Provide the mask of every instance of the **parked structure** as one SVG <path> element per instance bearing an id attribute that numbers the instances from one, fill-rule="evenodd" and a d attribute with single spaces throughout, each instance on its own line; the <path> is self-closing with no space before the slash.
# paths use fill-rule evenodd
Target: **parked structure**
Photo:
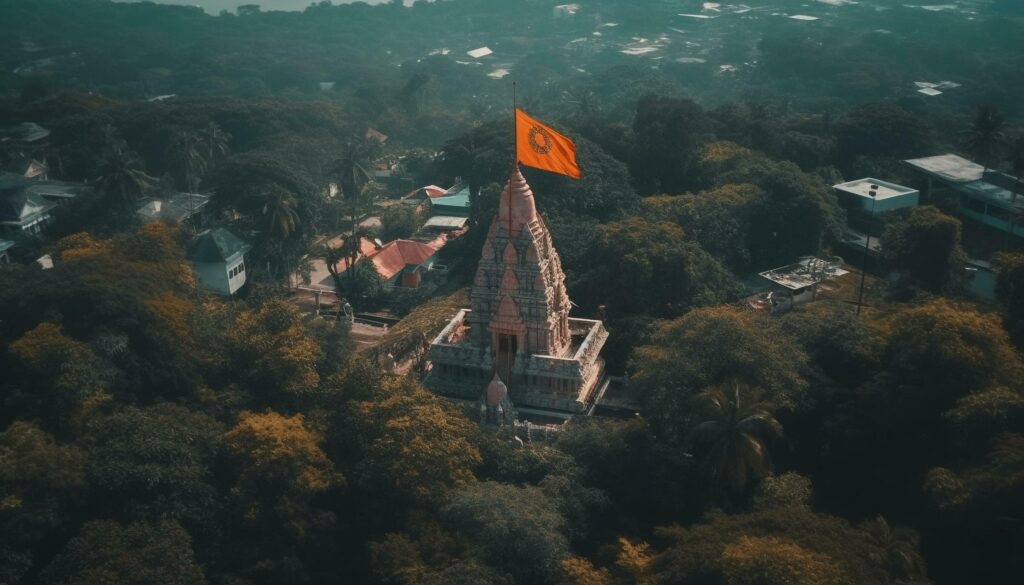
<path id="1" fill-rule="evenodd" d="M 227 296 L 234 295 L 246 282 L 244 254 L 252 247 L 226 229 L 217 228 L 201 233 L 189 248 L 187 257 L 201 286 L 218 294 Z"/>
<path id="2" fill-rule="evenodd" d="M 505 386 L 508 398 L 523 415 L 565 419 L 575 414 L 589 414 L 599 400 L 604 378 L 604 364 L 599 355 L 608 335 L 601 321 L 569 318 L 570 306 L 560 262 L 543 219 L 537 214 L 532 191 L 517 168 L 501 196 L 499 209 L 489 228 L 471 293 L 471 309 L 461 309 L 434 340 L 427 356 L 431 367 L 425 382 L 434 392 L 469 401 L 482 400 L 485 407 L 494 408 L 503 401 L 495 398 L 501 393 L 489 384 L 496 376 Z M 491 386 L 492 395 L 479 398 Z M 490 411 L 483 413 L 490 419 Z"/>

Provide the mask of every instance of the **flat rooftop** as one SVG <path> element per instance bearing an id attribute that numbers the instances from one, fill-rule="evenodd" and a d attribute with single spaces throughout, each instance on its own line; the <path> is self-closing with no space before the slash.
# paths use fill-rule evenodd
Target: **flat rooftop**
<path id="1" fill-rule="evenodd" d="M 872 178 L 865 178 L 834 185 L 833 188 L 839 191 L 866 198 L 870 198 L 870 190 L 876 190 L 876 200 L 883 200 L 895 197 L 917 193 L 917 190 L 904 186 L 893 183 Z"/>
<path id="2" fill-rule="evenodd" d="M 796 291 L 849 273 L 845 270 L 839 267 L 839 263 L 816 257 L 803 258 L 796 263 L 759 273 L 760 276 L 787 289 Z"/>
<path id="3" fill-rule="evenodd" d="M 981 180 L 983 176 L 983 166 L 955 154 L 946 154 L 936 156 L 906 160 L 905 163 L 929 175 L 951 182 L 962 183 Z"/>

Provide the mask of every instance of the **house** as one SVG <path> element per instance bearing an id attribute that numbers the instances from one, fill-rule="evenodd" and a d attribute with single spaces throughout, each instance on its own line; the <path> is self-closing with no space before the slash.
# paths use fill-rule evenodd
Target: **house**
<path id="1" fill-rule="evenodd" d="M 10 263 L 10 259 L 8 251 L 14 244 L 14 242 L 7 240 L 0 239 L 0 264 L 6 264 Z"/>
<path id="2" fill-rule="evenodd" d="M 767 291 L 748 300 L 748 306 L 756 310 L 766 310 L 773 314 L 785 312 L 800 304 L 810 302 L 816 299 L 822 283 L 836 279 L 850 272 L 841 268 L 842 262 L 839 258 L 827 259 L 815 257 L 806 257 L 795 263 L 759 273 L 760 277 L 770 283 Z"/>
<path id="3" fill-rule="evenodd" d="M 941 155 L 903 161 L 925 180 L 925 193 L 929 200 L 936 195 L 944 193 L 951 194 L 958 198 L 960 215 L 982 224 L 1013 235 L 1024 237 L 1024 228 L 1021 224 L 1024 213 L 1024 197 L 1017 196 L 1024 193 L 1024 184 L 1016 178 L 997 171 L 986 169 L 981 165 L 954 154 Z"/>
<path id="4" fill-rule="evenodd" d="M 137 209 L 137 214 L 145 221 L 163 221 L 168 223 L 179 224 L 192 219 L 195 225 L 202 226 L 205 216 L 205 211 L 209 202 L 209 196 L 190 193 L 177 193 L 163 199 L 146 199 Z"/>
<path id="5" fill-rule="evenodd" d="M 186 257 L 191 264 L 200 285 L 207 289 L 222 295 L 233 295 L 246 283 L 244 255 L 252 247 L 224 228 L 216 228 L 202 232 L 190 247 Z"/>
<path id="6" fill-rule="evenodd" d="M 433 269 L 440 250 L 447 244 L 447 237 L 442 234 L 429 242 L 420 242 L 409 240 L 394 240 L 383 245 L 365 238 L 361 242 L 361 258 L 370 261 L 385 287 L 418 288 L 425 273 Z M 348 270 L 348 259 L 342 259 L 336 266 L 339 274 Z"/>
<path id="7" fill-rule="evenodd" d="M 442 196 L 430 198 L 430 215 L 440 215 L 464 217 L 469 217 L 470 197 L 470 190 L 468 186 L 456 185 L 447 191 Z"/>
<path id="8" fill-rule="evenodd" d="M 51 218 L 50 211 L 57 206 L 41 196 L 26 189 L 20 181 L 4 180 L 12 175 L 0 176 L 0 226 L 10 233 L 21 233 L 38 234 Z M 15 177 L 24 182 L 24 177 Z"/>

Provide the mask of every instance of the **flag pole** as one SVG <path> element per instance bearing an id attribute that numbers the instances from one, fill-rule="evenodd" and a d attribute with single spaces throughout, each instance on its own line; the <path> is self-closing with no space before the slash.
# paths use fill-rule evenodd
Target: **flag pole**
<path id="1" fill-rule="evenodd" d="M 516 81 L 513 79 L 512 86 L 513 112 L 513 159 L 510 171 L 508 186 L 509 191 L 508 206 L 508 232 L 509 242 L 512 238 L 512 178 L 515 172 L 518 161 L 518 135 L 516 89 Z"/>

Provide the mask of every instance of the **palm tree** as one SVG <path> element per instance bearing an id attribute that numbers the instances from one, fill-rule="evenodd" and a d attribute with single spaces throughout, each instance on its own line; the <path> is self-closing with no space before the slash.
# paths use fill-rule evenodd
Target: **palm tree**
<path id="1" fill-rule="evenodd" d="M 214 122 L 209 122 L 206 127 L 199 131 L 207 166 L 212 166 L 216 159 L 229 153 L 229 142 L 231 139 L 231 135 Z"/>
<path id="2" fill-rule="evenodd" d="M 137 201 L 138 197 L 156 183 L 157 179 L 147 174 L 143 169 L 141 159 L 134 151 L 130 150 L 124 141 L 114 137 L 108 132 L 110 139 L 98 164 L 99 173 L 96 182 L 107 197 L 115 197 L 126 206 L 131 206 Z"/>
<path id="3" fill-rule="evenodd" d="M 268 233 L 280 240 L 284 240 L 296 233 L 300 225 L 300 218 L 296 209 L 297 205 L 294 197 L 277 187 L 272 187 L 264 194 L 265 202 L 262 209 L 262 215 L 264 216 Z"/>
<path id="4" fill-rule="evenodd" d="M 862 527 L 871 537 L 875 545 L 882 550 L 873 560 L 882 566 L 895 578 L 897 583 L 911 584 L 928 582 L 925 576 L 927 572 L 925 562 L 919 551 L 916 535 L 900 528 L 892 529 L 883 516 L 879 515 L 875 519 L 867 521 Z"/>
<path id="5" fill-rule="evenodd" d="M 356 210 L 359 201 L 372 177 L 369 168 L 370 161 L 379 146 L 378 142 L 361 137 L 347 139 L 338 156 L 328 169 L 328 174 L 336 180 L 344 198 L 352 202 L 352 223 L 355 230 Z"/>
<path id="6" fill-rule="evenodd" d="M 171 141 L 169 157 L 182 172 L 186 187 L 190 193 L 195 193 L 198 188 L 198 182 L 207 169 L 207 160 L 202 136 L 198 132 L 190 130 L 177 131 Z"/>
<path id="7" fill-rule="evenodd" d="M 689 445 L 694 448 L 709 474 L 714 489 L 720 493 L 739 493 L 751 483 L 766 476 L 771 472 L 771 462 L 767 448 L 767 442 L 782 436 L 782 426 L 771 414 L 770 404 L 760 400 L 757 391 L 734 380 L 724 385 L 710 388 L 695 397 L 695 405 L 706 413 L 708 418 L 695 427 L 689 436 Z"/>
<path id="8" fill-rule="evenodd" d="M 367 229 L 360 227 L 355 227 L 350 236 L 345 239 L 342 245 L 339 249 L 346 259 L 348 259 L 347 266 L 350 268 L 354 267 L 362 254 L 361 249 L 361 243 L 362 239 L 371 237 L 372 233 Z M 350 278 L 354 279 L 354 271 L 349 270 Z"/>
<path id="9" fill-rule="evenodd" d="M 996 108 L 989 106 L 979 106 L 972 122 L 966 133 L 966 146 L 971 153 L 982 165 L 985 172 L 991 167 L 999 147 L 1005 138 L 1005 120 L 1003 116 Z"/>

